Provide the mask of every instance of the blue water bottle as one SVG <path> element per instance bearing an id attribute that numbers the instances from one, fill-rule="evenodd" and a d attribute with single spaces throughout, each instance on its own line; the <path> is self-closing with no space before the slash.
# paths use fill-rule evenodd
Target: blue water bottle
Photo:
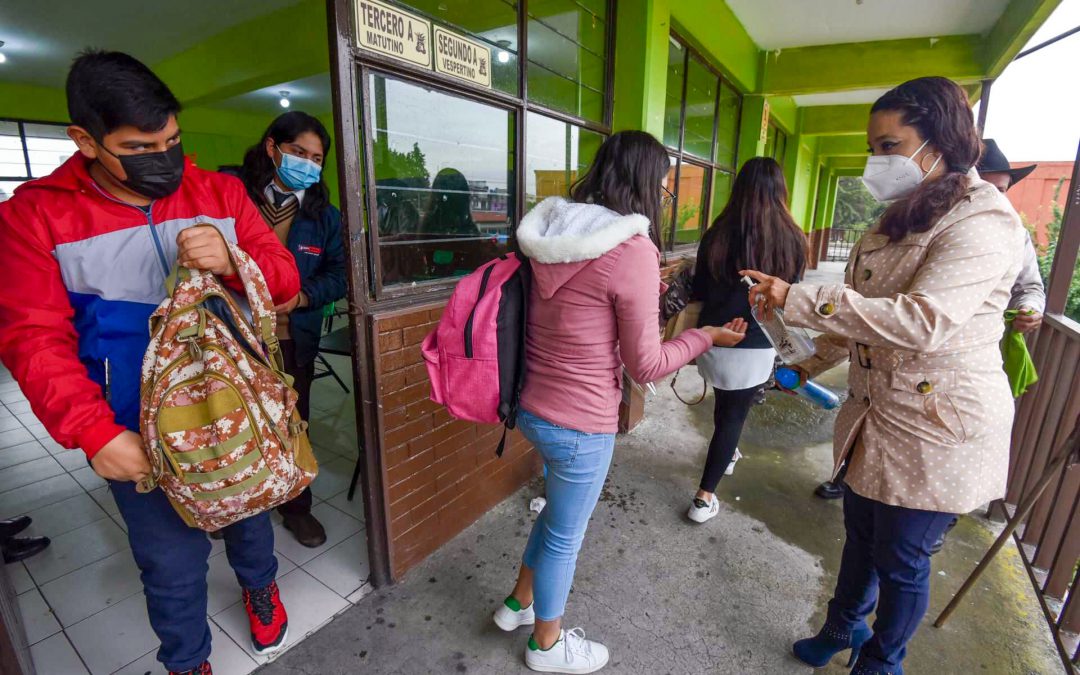
<path id="1" fill-rule="evenodd" d="M 776 371 L 775 380 L 783 388 L 796 392 L 806 398 L 815 405 L 828 410 L 836 408 L 840 401 L 838 395 L 831 390 L 810 380 L 800 385 L 800 373 L 792 368 L 780 367 Z"/>

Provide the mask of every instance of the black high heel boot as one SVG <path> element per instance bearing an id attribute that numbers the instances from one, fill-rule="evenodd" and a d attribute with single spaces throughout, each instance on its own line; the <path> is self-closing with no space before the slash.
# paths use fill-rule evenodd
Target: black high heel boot
<path id="1" fill-rule="evenodd" d="M 862 645 L 871 637 L 872 632 L 868 625 L 864 622 L 860 624 L 850 631 L 845 631 L 827 622 L 816 636 L 798 641 L 794 643 L 792 650 L 795 657 L 806 664 L 816 668 L 824 667 L 838 652 L 851 648 L 851 655 L 847 663 L 849 668 L 856 662 Z"/>

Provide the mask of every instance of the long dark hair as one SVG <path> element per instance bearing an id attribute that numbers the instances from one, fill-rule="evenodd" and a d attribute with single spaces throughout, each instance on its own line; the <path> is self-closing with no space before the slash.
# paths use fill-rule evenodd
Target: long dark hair
<path id="1" fill-rule="evenodd" d="M 258 142 L 246 151 L 241 172 L 241 178 L 251 199 L 257 204 L 267 203 L 264 191 L 275 175 L 276 167 L 272 159 L 265 150 L 265 143 L 268 138 L 272 139 L 275 145 L 293 142 L 297 137 L 306 132 L 312 132 L 318 136 L 323 146 L 324 167 L 331 148 L 331 139 L 324 125 L 317 118 L 298 110 L 284 113 L 273 120 Z M 316 218 L 330 202 L 326 184 L 320 174 L 320 181 L 305 190 L 300 210 L 307 217 Z"/>
<path id="2" fill-rule="evenodd" d="M 471 196 L 468 180 L 459 170 L 449 167 L 439 171 L 432 183 L 431 192 L 426 214 L 420 229 L 423 234 L 479 235 L 479 229 L 473 220 L 471 212 Z"/>
<path id="3" fill-rule="evenodd" d="M 945 174 L 935 179 L 924 180 L 911 195 L 890 205 L 882 217 L 880 231 L 895 242 L 912 232 L 926 232 L 964 196 L 969 186 L 967 172 L 977 164 L 981 151 L 981 145 L 967 98 L 963 89 L 951 80 L 941 77 L 924 77 L 905 82 L 880 97 L 871 108 L 871 113 L 882 111 L 899 111 L 902 115 L 903 124 L 915 127 L 921 137 L 941 153 Z"/>
<path id="4" fill-rule="evenodd" d="M 588 171 L 572 185 L 571 196 L 575 202 L 589 202 L 601 205 L 622 215 L 639 214 L 647 217 L 650 223 L 650 237 L 660 249 L 659 229 L 661 221 L 661 207 L 660 196 L 661 186 L 669 170 L 670 160 L 662 144 L 647 132 L 630 130 L 616 133 L 606 139 L 600 147 Z"/>
<path id="5" fill-rule="evenodd" d="M 807 239 L 793 219 L 787 206 L 788 192 L 783 171 L 774 158 L 756 157 L 746 162 L 735 178 L 730 198 L 705 235 L 699 249 L 699 257 L 704 256 L 710 273 L 718 281 L 738 282 L 738 270 L 750 268 L 793 282 L 802 276 L 807 258 Z"/>

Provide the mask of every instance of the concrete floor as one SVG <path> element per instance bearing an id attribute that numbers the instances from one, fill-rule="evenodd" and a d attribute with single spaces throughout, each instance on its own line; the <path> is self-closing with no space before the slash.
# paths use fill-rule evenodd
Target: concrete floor
<path id="1" fill-rule="evenodd" d="M 775 394 L 753 411 L 741 444 L 745 457 L 720 487 L 721 515 L 701 527 L 687 521 L 684 514 L 699 477 L 711 424 L 709 404 L 687 409 L 665 388 L 649 402 L 647 419 L 633 434 L 619 438 L 614 465 L 585 542 L 566 616 L 566 626 L 583 626 L 589 636 L 607 643 L 613 656 L 606 673 L 810 673 L 788 654 L 791 641 L 817 631 L 835 578 L 843 539 L 840 505 L 812 497 L 812 488 L 829 473 L 831 415 L 811 408 L 796 398 Z M 538 480 L 501 504 L 407 576 L 400 585 L 380 591 L 259 672 L 271 673 L 525 673 L 522 657 L 528 630 L 507 636 L 492 625 L 489 615 L 510 589 L 533 516 L 526 505 L 543 487 Z M 905 670 L 913 675 L 947 673 L 1061 673 L 1036 599 L 1015 550 L 1009 546 L 945 629 L 935 629 L 929 624 L 993 540 L 994 527 L 979 517 L 965 517 L 951 535 L 944 552 L 934 559 L 932 611 L 912 643 Z M 842 390 L 845 373 L 840 369 L 826 376 L 826 383 Z M 839 657 L 823 673 L 844 673 Z M 684 375 L 686 394 L 701 382 Z"/>
<path id="2" fill-rule="evenodd" d="M 646 419 L 633 433 L 619 438 L 612 469 L 583 546 L 565 618 L 566 627 L 580 626 L 611 649 L 610 673 L 769 674 L 812 672 L 789 655 L 791 641 L 817 632 L 835 581 L 843 537 L 841 505 L 813 497 L 812 489 L 832 471 L 831 432 L 834 415 L 777 392 L 752 411 L 740 444 L 744 458 L 718 488 L 722 513 L 704 525 L 691 524 L 684 515 L 698 482 L 711 430 L 711 400 L 695 407 L 683 406 L 665 385 L 648 403 Z M 259 672 L 267 674 L 374 673 L 392 675 L 432 673 L 526 674 L 523 658 L 528 629 L 507 636 L 490 623 L 490 614 L 511 588 L 533 517 L 527 503 L 544 489 L 539 479 L 503 502 L 391 588 L 380 590 Z M 975 514 L 962 519 L 933 563 L 931 608 L 909 650 L 904 671 L 913 675 L 968 674 L 1046 674 L 1063 672 L 1037 601 L 1015 548 L 1008 545 L 943 630 L 930 624 L 995 538 L 998 526 Z M 806 277 L 809 283 L 839 280 L 843 263 L 825 263 Z M 685 399 L 700 391 L 701 381 L 689 367 L 679 381 Z M 846 390 L 846 368 L 837 368 L 819 380 L 839 391 Z M 839 656 L 821 673 L 847 673 Z"/>

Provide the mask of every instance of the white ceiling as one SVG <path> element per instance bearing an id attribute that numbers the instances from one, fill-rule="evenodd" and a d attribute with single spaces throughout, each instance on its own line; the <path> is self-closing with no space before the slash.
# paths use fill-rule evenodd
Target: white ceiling
<path id="1" fill-rule="evenodd" d="M 216 103 L 211 107 L 274 116 L 287 110 L 300 110 L 315 115 L 329 114 L 332 110 L 331 91 L 329 72 L 275 85 L 245 93 Z M 290 108 L 281 108 L 279 103 L 282 90 L 289 91 Z"/>
<path id="2" fill-rule="evenodd" d="M 801 107 L 806 106 L 836 105 L 870 103 L 874 102 L 889 89 L 884 88 L 875 88 L 873 89 L 863 89 L 803 95 L 797 95 L 793 97 L 797 105 Z"/>
<path id="3" fill-rule="evenodd" d="M 756 44 L 763 49 L 776 49 L 825 44 L 964 34 L 981 34 L 989 30 L 1004 11 L 1009 0 L 726 0 Z"/>
<path id="4" fill-rule="evenodd" d="M 78 52 L 88 47 L 124 51 L 152 65 L 184 50 L 230 27 L 300 2 L 296 0 L 102 0 L 68 0 L 63 2 L 35 0 L 0 0 L 0 39 L 8 62 L 0 65 L 0 80 L 62 88 L 70 62 Z M 288 37 L 288 26 L 282 26 L 282 38 Z"/>

